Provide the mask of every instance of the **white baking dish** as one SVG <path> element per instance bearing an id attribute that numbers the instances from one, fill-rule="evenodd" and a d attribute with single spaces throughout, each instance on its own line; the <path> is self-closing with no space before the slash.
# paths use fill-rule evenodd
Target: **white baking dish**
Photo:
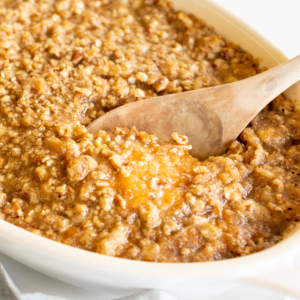
<path id="1" fill-rule="evenodd" d="M 245 257 L 215 262 L 180 264 L 171 264 L 139 262 L 104 256 L 68 246 L 40 237 L 0 220 L 0 251 L 14 259 L 36 270 L 66 282 L 96 291 L 108 292 L 108 298 L 124 296 L 142 289 L 162 289 L 174 295 L 179 299 L 198 299 L 222 292 L 241 281 L 248 283 L 261 285 L 287 293 L 300 299 L 300 270 L 300 259 L 295 255 L 300 249 L 300 229 L 295 231 L 282 242 L 267 250 Z M 217 31 L 228 39 L 239 44 L 254 55 L 262 59 L 261 64 L 270 68 L 286 60 L 285 56 L 264 38 L 237 18 L 210 1 L 204 0 L 174 0 L 175 7 L 193 13 L 215 27 Z M 298 83 L 284 93 L 291 99 L 300 99 L 300 84 Z"/>

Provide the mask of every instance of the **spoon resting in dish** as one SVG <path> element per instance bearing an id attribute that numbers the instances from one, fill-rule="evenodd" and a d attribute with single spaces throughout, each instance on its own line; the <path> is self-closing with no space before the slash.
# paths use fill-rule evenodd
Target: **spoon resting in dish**
<path id="1" fill-rule="evenodd" d="M 122 106 L 109 112 L 97 119 L 88 126 L 88 130 L 93 134 L 101 130 L 109 130 L 119 127 L 130 127 L 135 126 L 138 130 L 156 134 L 161 141 L 170 138 L 172 133 L 176 132 L 181 135 L 186 135 L 192 147 L 190 154 L 202 160 L 214 155 L 220 155 L 224 153 L 230 144 L 262 109 L 277 96 L 300 79 L 300 55 L 269 70 L 249 78 L 237 82 L 185 92 L 156 97 L 139 101 Z"/>

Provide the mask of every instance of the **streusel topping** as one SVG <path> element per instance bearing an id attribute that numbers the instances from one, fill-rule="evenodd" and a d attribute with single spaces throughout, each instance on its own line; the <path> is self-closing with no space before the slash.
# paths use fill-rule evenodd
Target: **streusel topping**
<path id="1" fill-rule="evenodd" d="M 261 72 L 257 60 L 237 46 L 227 41 L 201 20 L 180 11 L 175 11 L 168 1 L 138 0 L 30 0 L 9 1 L 0 2 L 0 214 L 2 219 L 34 233 L 65 244 L 108 255 L 131 259 L 164 262 L 186 262 L 216 260 L 246 255 L 273 246 L 299 223 L 300 204 L 299 157 L 300 119 L 291 102 L 280 96 L 261 112 L 232 144 L 224 156 L 212 157 L 202 163 L 190 156 L 187 138 L 176 133 L 167 141 L 159 141 L 155 135 L 139 131 L 135 128 L 117 128 L 109 132 L 101 131 L 94 136 L 87 131 L 86 126 L 109 110 L 134 101 L 145 101 L 150 97 L 202 88 L 243 79 Z"/>

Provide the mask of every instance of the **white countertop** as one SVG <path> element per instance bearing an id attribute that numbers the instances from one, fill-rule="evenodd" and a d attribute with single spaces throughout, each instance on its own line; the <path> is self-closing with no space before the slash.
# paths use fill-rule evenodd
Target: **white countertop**
<path id="1" fill-rule="evenodd" d="M 235 14 L 265 36 L 289 58 L 293 57 L 300 54 L 300 0 L 254 0 L 250 1 L 232 0 L 213 0 Z M 0 263 L 2 263 L 13 280 L 22 293 L 40 292 L 45 294 L 63 297 L 74 300 L 107 300 L 110 298 L 102 294 L 88 291 L 62 282 L 37 272 L 20 264 L 0 253 Z M 244 286 L 239 286 L 227 292 L 217 296 L 206 298 L 206 300 L 254 300 L 284 300 L 285 297 L 276 293 L 259 288 Z"/>

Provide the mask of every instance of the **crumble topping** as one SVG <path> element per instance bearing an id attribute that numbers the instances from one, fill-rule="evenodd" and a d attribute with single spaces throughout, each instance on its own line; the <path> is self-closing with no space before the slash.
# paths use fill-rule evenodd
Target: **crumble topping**
<path id="1" fill-rule="evenodd" d="M 109 110 L 134 101 L 145 101 L 150 97 L 180 92 L 233 82 L 259 73 L 258 61 L 238 46 L 227 41 L 202 21 L 191 15 L 173 10 L 172 5 L 164 0 L 85 0 L 19 0 L 11 1 L 5 0 L 0 3 L 0 215 L 2 219 L 34 233 L 65 244 L 102 254 L 130 259 L 163 262 L 190 262 L 226 259 L 253 253 L 275 245 L 299 223 L 300 204 L 299 158 L 300 148 L 300 119 L 291 102 L 279 96 L 255 118 L 223 156 L 213 157 L 201 162 L 190 156 L 187 137 L 175 133 L 166 141 L 159 141 L 155 135 L 139 131 L 135 128 L 117 128 L 109 132 L 100 131 L 95 135 L 88 133 L 86 126 Z"/>

